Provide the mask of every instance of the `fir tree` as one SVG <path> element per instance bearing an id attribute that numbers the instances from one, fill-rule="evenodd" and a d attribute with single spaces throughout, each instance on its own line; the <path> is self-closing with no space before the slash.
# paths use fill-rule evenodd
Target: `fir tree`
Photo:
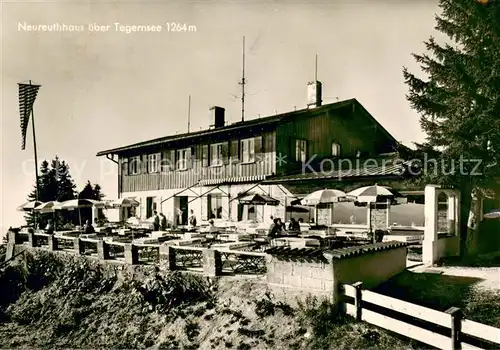
<path id="1" fill-rule="evenodd" d="M 472 242 L 475 235 L 475 226 L 470 225 L 471 211 L 475 213 L 471 217 L 477 217 L 477 202 L 472 200 L 472 193 L 480 199 L 500 178 L 499 156 L 500 152 L 500 0 L 493 0 L 480 2 L 469 0 L 440 0 L 441 15 L 436 17 L 436 29 L 448 37 L 448 43 L 441 44 L 431 37 L 426 43 L 427 54 L 412 54 L 423 70 L 424 77 L 418 77 L 404 68 L 403 72 L 405 80 L 409 87 L 407 98 L 413 107 L 420 115 L 421 128 L 428 134 L 424 145 L 417 145 L 421 155 L 439 150 L 438 163 L 430 163 L 422 180 L 459 187 L 462 193 L 461 230 L 460 235 L 463 248 L 473 248 Z"/>
<path id="2" fill-rule="evenodd" d="M 82 190 L 78 195 L 78 198 L 83 199 L 94 199 L 94 196 L 92 184 L 88 181 Z"/>
<path id="3" fill-rule="evenodd" d="M 99 184 L 95 184 L 93 190 L 93 198 L 96 200 L 102 200 L 105 196 L 101 191 L 101 186 Z"/>
<path id="4" fill-rule="evenodd" d="M 76 197 L 76 186 L 73 181 L 69 172 L 69 165 L 64 161 L 60 161 L 57 156 L 53 163 L 52 167 L 56 170 L 57 174 L 56 175 L 58 183 L 57 192 L 57 200 L 61 202 L 77 198 Z"/>
<path id="5" fill-rule="evenodd" d="M 64 161 L 61 162 L 57 156 L 50 164 L 45 159 L 41 164 L 38 180 L 38 200 L 42 202 L 57 201 L 64 201 L 75 198 L 75 186 L 69 172 L 69 168 Z M 34 224 L 35 214 L 40 227 L 45 226 L 50 214 L 39 215 L 28 211 L 25 216 L 26 223 L 31 226 Z M 57 228 L 70 221 L 74 218 L 74 213 L 66 211 L 61 211 L 51 218 L 56 217 L 56 222 Z M 35 185 L 33 190 L 28 196 L 28 200 L 32 201 L 36 199 L 37 189 Z"/>

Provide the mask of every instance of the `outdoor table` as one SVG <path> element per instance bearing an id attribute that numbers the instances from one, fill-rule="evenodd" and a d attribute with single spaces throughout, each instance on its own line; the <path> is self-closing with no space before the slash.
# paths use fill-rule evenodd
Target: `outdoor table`
<path id="1" fill-rule="evenodd" d="M 313 247 L 317 247 L 321 246 L 319 240 L 315 239 L 309 239 L 290 237 L 279 237 L 281 238 L 276 238 L 272 241 L 278 246 L 285 246 L 297 248 Z"/>

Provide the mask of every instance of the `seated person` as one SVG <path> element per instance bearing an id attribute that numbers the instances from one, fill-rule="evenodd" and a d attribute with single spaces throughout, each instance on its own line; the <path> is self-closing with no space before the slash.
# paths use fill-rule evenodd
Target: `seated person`
<path id="1" fill-rule="evenodd" d="M 300 231 L 300 224 L 294 219 L 296 218 L 292 218 L 290 219 L 289 230 L 292 231 Z"/>
<path id="2" fill-rule="evenodd" d="M 86 234 L 90 234 L 95 233 L 95 229 L 94 228 L 90 222 L 90 220 L 87 220 L 83 227 L 83 232 Z"/>
<path id="3" fill-rule="evenodd" d="M 277 218 L 277 223 L 280 227 L 282 232 L 283 231 L 286 231 L 286 226 L 284 222 L 281 222 L 283 221 L 279 218 Z"/>
<path id="4" fill-rule="evenodd" d="M 275 237 L 281 234 L 282 230 L 282 227 L 280 223 L 280 220 L 276 218 L 276 219 L 273 220 L 273 222 L 270 227 L 268 233 L 268 237 Z"/>
<path id="5" fill-rule="evenodd" d="M 215 220 L 211 219 L 209 221 L 209 227 L 207 232 L 210 233 L 217 233 L 219 232 L 219 228 L 218 228 L 214 225 L 214 221 Z"/>
<path id="6" fill-rule="evenodd" d="M 45 233 L 50 234 L 54 234 L 54 229 L 53 225 L 52 220 L 49 219 L 45 228 Z"/>

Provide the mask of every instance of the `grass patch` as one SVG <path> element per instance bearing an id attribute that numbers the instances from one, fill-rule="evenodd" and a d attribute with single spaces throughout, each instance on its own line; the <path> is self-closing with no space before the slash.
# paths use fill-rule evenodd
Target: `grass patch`
<path id="1" fill-rule="evenodd" d="M 466 318 L 482 323 L 496 327 L 500 327 L 500 291 L 487 290 L 475 288 L 476 284 L 483 281 L 479 278 L 455 276 L 427 273 L 418 273 L 405 271 L 376 288 L 375 292 L 440 311 L 445 311 L 451 307 L 458 307 L 462 309 Z"/>

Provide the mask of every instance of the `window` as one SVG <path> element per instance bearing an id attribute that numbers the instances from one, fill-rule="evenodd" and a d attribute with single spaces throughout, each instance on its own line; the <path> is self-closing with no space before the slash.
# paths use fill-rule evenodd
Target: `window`
<path id="1" fill-rule="evenodd" d="M 158 172 L 158 165 L 160 158 L 160 153 L 155 153 L 157 154 L 149 154 L 148 157 L 148 167 L 149 173 L 154 173 Z"/>
<path id="2" fill-rule="evenodd" d="M 332 156 L 340 156 L 340 145 L 334 142 L 333 144 L 332 142 Z"/>
<path id="3" fill-rule="evenodd" d="M 141 158 L 140 156 L 137 156 L 129 158 L 129 174 L 132 175 L 140 174 L 141 164 Z"/>
<path id="4" fill-rule="evenodd" d="M 184 170 L 188 168 L 188 165 L 190 161 L 191 151 L 190 147 L 185 149 L 177 150 L 177 169 L 180 170 Z"/>
<path id="5" fill-rule="evenodd" d="M 171 150 L 169 151 L 163 151 L 162 154 L 162 158 L 160 164 L 160 170 L 163 174 L 171 170 L 175 169 L 174 164 L 175 155 L 175 151 Z"/>
<path id="6" fill-rule="evenodd" d="M 295 151 L 296 157 L 296 161 L 305 162 L 307 161 L 307 141 L 305 140 L 296 140 L 296 153 Z"/>
<path id="7" fill-rule="evenodd" d="M 207 196 L 208 198 L 207 202 L 208 206 L 207 210 L 209 219 L 222 219 L 222 196 L 219 194 L 212 194 Z"/>
<path id="8" fill-rule="evenodd" d="M 255 143 L 254 138 L 249 138 L 251 139 L 247 139 L 241 140 L 241 159 L 243 163 L 250 163 L 255 161 Z"/>
<path id="9" fill-rule="evenodd" d="M 252 221 L 257 222 L 257 211 L 255 206 L 253 205 L 248 205 L 247 218 L 248 221 Z"/>
<path id="10" fill-rule="evenodd" d="M 217 144 L 212 144 L 210 147 L 210 157 L 211 155 L 210 164 L 212 166 L 218 166 L 223 165 L 223 145 L 224 144 L 221 143 Z"/>

